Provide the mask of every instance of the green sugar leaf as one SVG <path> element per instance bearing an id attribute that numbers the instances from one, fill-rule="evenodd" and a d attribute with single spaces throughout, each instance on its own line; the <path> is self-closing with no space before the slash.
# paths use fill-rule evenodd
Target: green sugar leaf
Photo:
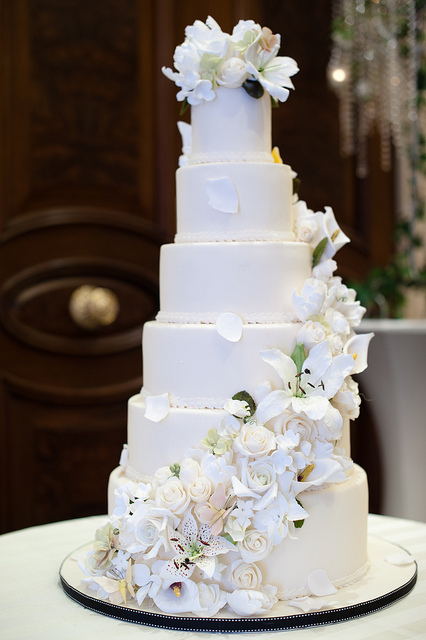
<path id="1" fill-rule="evenodd" d="M 249 80 L 249 79 L 244 82 L 242 86 L 251 98 L 252 97 L 258 99 L 262 97 L 264 93 L 264 90 L 261 84 L 256 80 Z"/>
<path id="2" fill-rule="evenodd" d="M 175 476 L 179 478 L 180 470 L 180 465 L 177 463 L 171 464 L 169 468 L 173 476 Z"/>
<path id="3" fill-rule="evenodd" d="M 189 104 L 186 98 L 185 98 L 181 105 L 180 111 L 179 114 L 181 116 L 186 112 L 189 107 Z"/>
<path id="4" fill-rule="evenodd" d="M 236 546 L 237 544 L 237 542 L 233 540 L 233 539 L 229 533 L 227 533 L 221 536 L 230 542 L 234 545 Z"/>
<path id="5" fill-rule="evenodd" d="M 304 347 L 303 343 L 297 342 L 295 347 L 291 355 L 291 359 L 292 359 L 296 366 L 298 376 L 301 373 L 303 364 L 306 358 Z"/>
<path id="6" fill-rule="evenodd" d="M 313 260 L 312 265 L 313 267 L 317 266 L 320 261 L 326 247 L 328 241 L 328 237 L 324 237 L 318 244 L 315 248 L 313 254 Z"/>

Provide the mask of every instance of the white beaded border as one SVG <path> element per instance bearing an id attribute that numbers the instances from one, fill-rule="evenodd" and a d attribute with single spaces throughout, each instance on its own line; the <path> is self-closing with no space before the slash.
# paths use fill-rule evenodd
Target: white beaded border
<path id="1" fill-rule="evenodd" d="M 156 317 L 156 322 L 176 324 L 215 324 L 223 312 L 190 312 L 178 311 L 174 312 L 164 311 L 159 311 Z M 257 312 L 259 313 L 238 314 L 244 324 L 291 324 L 299 321 L 294 314 L 275 312 Z"/>
<path id="2" fill-rule="evenodd" d="M 262 152 L 226 151 L 220 151 L 218 152 L 199 153 L 188 155 L 188 165 L 202 164 L 218 162 L 251 162 L 274 163 L 275 161 L 271 153 L 266 151 Z"/>
<path id="3" fill-rule="evenodd" d="M 191 409 L 223 409 L 224 404 L 229 398 L 199 397 L 182 397 L 169 394 L 168 396 L 170 407 L 174 408 Z M 141 396 L 145 399 L 153 395 L 142 387 L 141 392 Z"/>
<path id="4" fill-rule="evenodd" d="M 207 242 L 250 242 L 257 241 L 280 242 L 295 242 L 296 238 L 295 234 L 291 231 L 279 231 L 256 229 L 250 229 L 246 230 L 231 230 L 219 232 L 206 230 L 197 232 L 184 232 L 176 234 L 174 240 L 176 244 L 184 243 Z"/>

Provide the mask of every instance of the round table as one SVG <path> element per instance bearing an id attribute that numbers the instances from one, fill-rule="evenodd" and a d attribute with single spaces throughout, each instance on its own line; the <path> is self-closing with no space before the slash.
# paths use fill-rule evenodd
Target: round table
<path id="1" fill-rule="evenodd" d="M 29 639 L 34 640 L 80 640 L 84 639 L 97 640 L 132 638 L 144 639 L 148 638 L 178 640 L 216 640 L 220 637 L 235 638 L 235 634 L 227 633 L 218 634 L 163 630 L 120 621 L 97 614 L 80 606 L 67 597 L 61 587 L 59 579 L 59 569 L 64 558 L 76 548 L 92 540 L 96 529 L 105 521 L 104 515 L 29 528 L 0 536 L 2 574 L 0 582 L 0 635 L 3 640 Z M 275 632 L 270 636 L 275 640 L 308 640 L 314 638 L 341 639 L 344 631 L 344 640 L 385 640 L 407 638 L 414 640 L 426 639 L 426 524 L 397 518 L 369 515 L 369 535 L 377 536 L 404 547 L 415 557 L 418 565 L 418 579 L 413 591 L 406 597 L 387 608 L 367 616 L 348 622 L 293 631 Z M 265 633 L 255 633 L 242 636 L 254 640 L 265 639 Z"/>

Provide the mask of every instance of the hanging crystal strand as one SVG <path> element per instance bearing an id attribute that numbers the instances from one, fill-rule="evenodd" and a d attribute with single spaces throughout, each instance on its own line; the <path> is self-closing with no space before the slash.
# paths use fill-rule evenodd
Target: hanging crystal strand
<path id="1" fill-rule="evenodd" d="M 410 125 L 410 149 L 409 153 L 411 164 L 411 169 L 410 173 L 411 181 L 411 194 L 409 210 L 408 212 L 411 236 L 413 235 L 419 203 L 418 184 L 419 150 L 419 124 L 417 108 L 417 100 L 418 102 L 417 89 L 418 56 L 417 47 L 417 21 L 415 0 L 407 0 L 407 16 L 408 20 L 407 43 L 407 84 L 408 94 L 407 99 L 408 117 Z M 411 251 L 407 257 L 412 279 L 417 279 L 418 272 L 416 266 L 414 251 Z"/>
<path id="2" fill-rule="evenodd" d="M 391 168 L 392 156 L 391 140 L 393 142 L 398 153 L 402 148 L 400 120 L 401 116 L 400 100 L 401 92 L 401 73 L 398 56 L 398 42 L 397 38 L 398 34 L 398 3 L 394 0 L 388 0 L 387 15 L 387 28 L 385 32 L 385 26 L 383 20 L 382 58 L 384 67 L 386 71 L 383 78 L 382 97 L 384 109 L 381 115 L 381 125 L 383 130 L 381 163 L 384 170 L 388 172 Z"/>

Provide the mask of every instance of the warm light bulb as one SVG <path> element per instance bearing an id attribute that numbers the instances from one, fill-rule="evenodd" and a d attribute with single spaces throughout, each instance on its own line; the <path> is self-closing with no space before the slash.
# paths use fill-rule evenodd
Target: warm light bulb
<path id="1" fill-rule="evenodd" d="M 341 68 L 338 68 L 333 70 L 331 75 L 333 80 L 336 82 L 341 83 L 346 79 L 346 74 L 345 70 Z"/>

